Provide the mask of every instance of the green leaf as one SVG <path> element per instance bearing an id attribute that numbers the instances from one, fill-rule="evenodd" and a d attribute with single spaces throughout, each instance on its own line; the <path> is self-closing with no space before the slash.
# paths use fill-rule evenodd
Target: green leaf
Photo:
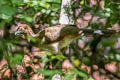
<path id="1" fill-rule="evenodd" d="M 57 59 L 62 61 L 63 60 L 66 58 L 64 55 L 58 55 L 50 57 L 53 59 Z"/>
<path id="2" fill-rule="evenodd" d="M 6 22 L 3 20 L 1 20 L 0 25 L 0 27 L 4 27 Z"/>
<path id="3" fill-rule="evenodd" d="M 26 20 L 26 21 L 31 23 L 33 20 L 33 16 L 23 15 L 25 14 L 20 14 L 16 16 L 18 17 L 17 18 L 23 19 Z"/>
<path id="4" fill-rule="evenodd" d="M 112 38 L 108 39 L 104 39 L 102 43 L 103 46 L 113 46 L 115 43 L 115 41 L 113 40 L 110 39 Z"/>
<path id="5" fill-rule="evenodd" d="M 52 6 L 52 10 L 56 12 L 57 11 L 61 8 L 60 7 L 58 4 L 53 4 Z"/>
<path id="6" fill-rule="evenodd" d="M 105 7 L 107 7 L 111 4 L 110 0 L 105 0 L 104 3 L 105 3 Z M 109 3 L 109 4 L 108 5 L 108 3 Z"/>
<path id="7" fill-rule="evenodd" d="M 44 70 L 39 68 L 39 69 L 36 70 L 40 73 L 41 73 L 46 76 L 53 76 L 55 74 L 62 74 L 64 72 L 57 70 Z"/>
<path id="8" fill-rule="evenodd" d="M 19 4 L 19 5 L 24 3 L 24 1 L 22 0 L 11 0 L 13 4 Z"/>
<path id="9" fill-rule="evenodd" d="M 120 61 L 120 54 L 116 54 L 116 56 L 115 54 L 116 60 Z"/>
<path id="10" fill-rule="evenodd" d="M 44 53 L 48 56 L 52 56 L 52 54 L 53 53 L 49 52 Z"/>
<path id="11" fill-rule="evenodd" d="M 91 64 L 90 63 L 90 59 L 88 57 L 84 57 L 83 59 L 83 63 L 87 65 Z"/>
<path id="12" fill-rule="evenodd" d="M 20 54 L 15 54 L 14 57 L 11 57 L 10 61 L 11 59 L 11 63 L 13 66 L 17 66 L 16 65 L 21 63 L 22 61 L 23 56 Z"/>
<path id="13" fill-rule="evenodd" d="M 10 1 L 7 0 L 0 0 L 0 5 L 6 4 Z"/>
<path id="14" fill-rule="evenodd" d="M 96 80 L 92 78 L 84 78 L 86 79 L 82 79 L 85 80 Z"/>
<path id="15" fill-rule="evenodd" d="M 83 78 L 87 78 L 87 74 L 81 71 L 76 70 L 78 69 L 73 68 L 69 70 L 71 70 L 71 71 Z"/>
<path id="16" fill-rule="evenodd" d="M 52 1 L 57 3 L 61 3 L 61 0 L 52 0 Z"/>
<path id="17" fill-rule="evenodd" d="M 18 9 L 17 8 L 6 5 L 4 6 L 0 6 L 0 17 L 1 19 L 10 20 L 8 21 L 12 20 L 12 17 L 17 11 L 18 13 Z"/>
<path id="18" fill-rule="evenodd" d="M 115 60 L 115 56 L 114 53 L 110 53 L 109 55 L 109 59 L 114 60 Z"/>
<path id="19" fill-rule="evenodd" d="M 75 74 L 66 74 L 64 78 L 64 80 L 72 80 L 74 78 Z"/>
<path id="20" fill-rule="evenodd" d="M 82 6 L 85 2 L 85 0 L 81 0 L 80 3 Z"/>
<path id="21" fill-rule="evenodd" d="M 38 1 L 38 4 L 43 7 L 47 9 L 50 8 L 50 4 L 45 2 L 44 0 L 42 1 Z"/>
<path id="22" fill-rule="evenodd" d="M 45 63 L 49 61 L 47 57 L 48 56 L 42 56 L 42 62 Z"/>

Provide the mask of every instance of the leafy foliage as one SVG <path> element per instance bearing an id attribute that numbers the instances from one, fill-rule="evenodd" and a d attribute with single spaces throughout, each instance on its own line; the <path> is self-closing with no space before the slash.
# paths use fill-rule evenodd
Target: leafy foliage
<path id="1" fill-rule="evenodd" d="M 71 79 L 75 78 L 78 80 L 97 80 L 98 78 L 105 77 L 112 80 L 116 79 L 120 79 L 120 73 L 119 69 L 120 65 L 120 44 L 119 33 L 113 35 L 109 35 L 104 37 L 99 35 L 90 35 L 86 36 L 86 35 L 80 37 L 73 41 L 65 51 L 63 49 L 63 55 L 58 54 L 54 54 L 48 51 L 41 51 L 37 48 L 33 46 L 30 46 L 24 38 L 24 36 L 14 35 L 15 30 L 18 23 L 23 23 L 31 25 L 34 31 L 36 32 L 49 26 L 52 25 L 58 24 L 59 17 L 61 4 L 61 0 L 0 0 L 0 59 L 1 57 L 0 65 L 0 69 L 2 77 L 1 79 L 4 79 L 5 75 L 5 71 L 6 72 L 10 70 L 10 77 L 8 74 L 7 76 L 12 79 L 18 77 L 18 75 L 20 75 L 22 80 L 23 79 L 29 79 L 33 77 L 37 74 L 37 77 L 42 75 L 44 76 L 41 80 L 48 80 L 52 79 L 53 76 L 57 74 L 61 76 L 64 80 L 73 80 Z M 81 28 L 82 24 L 82 28 L 97 29 L 105 29 L 120 30 L 120 1 L 118 0 L 76 0 L 79 1 L 73 0 L 71 2 L 71 7 L 65 7 L 68 13 L 68 15 L 73 16 L 77 27 Z M 34 42 L 38 41 L 37 40 L 37 39 L 28 36 L 28 40 L 32 40 Z M 37 15 L 40 11 L 41 15 Z M 96 1 L 93 4 L 92 1 Z M 70 14 L 69 11 L 73 11 Z M 21 72 L 18 70 L 22 70 Z M 3 67 L 6 66 L 8 67 Z"/>

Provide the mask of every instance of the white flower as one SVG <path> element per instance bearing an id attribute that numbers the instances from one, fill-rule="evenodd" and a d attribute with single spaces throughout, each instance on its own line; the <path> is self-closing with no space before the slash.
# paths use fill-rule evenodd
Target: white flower
<path id="1" fill-rule="evenodd" d="M 61 80 L 61 76 L 59 74 L 55 74 L 52 78 L 52 80 Z"/>
<path id="2" fill-rule="evenodd" d="M 104 14 L 106 17 L 110 17 L 110 13 L 106 13 Z"/>
<path id="3" fill-rule="evenodd" d="M 112 10 L 109 8 L 105 8 L 106 11 L 109 12 Z"/>

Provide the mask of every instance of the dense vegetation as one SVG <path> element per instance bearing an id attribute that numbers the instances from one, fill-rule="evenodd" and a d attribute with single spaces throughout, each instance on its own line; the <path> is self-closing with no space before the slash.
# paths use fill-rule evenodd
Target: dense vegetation
<path id="1" fill-rule="evenodd" d="M 59 19 L 60 15 L 61 4 L 61 0 L 0 0 L 0 60 L 1 58 L 0 65 L 0 79 L 5 80 L 21 80 L 25 79 L 29 80 L 59 80 L 55 78 L 60 78 L 61 76 L 63 80 L 119 80 L 120 78 L 120 38 L 119 34 L 120 26 L 120 1 L 118 0 L 71 0 L 71 7 L 65 6 L 65 9 L 68 14 L 68 16 L 72 16 L 72 18 L 75 22 L 76 27 L 81 28 L 97 29 L 114 30 L 118 31 L 118 33 L 110 35 L 105 36 L 103 35 L 92 35 L 94 34 L 88 35 L 84 35 L 80 37 L 75 40 L 63 51 L 63 55 L 59 55 L 59 54 L 56 55 L 48 51 L 41 51 L 40 48 L 34 47 L 35 46 L 30 46 L 24 38 L 18 35 L 13 34 L 16 30 L 16 26 L 20 23 L 22 23 L 30 25 L 35 33 L 47 27 L 58 24 Z"/>

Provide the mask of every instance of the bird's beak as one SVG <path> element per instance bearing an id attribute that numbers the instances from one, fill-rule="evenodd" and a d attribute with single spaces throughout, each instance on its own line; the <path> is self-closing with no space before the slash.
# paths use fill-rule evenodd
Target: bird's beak
<path id="1" fill-rule="evenodd" d="M 24 32 L 25 31 L 16 31 L 15 34 L 16 35 Z"/>

